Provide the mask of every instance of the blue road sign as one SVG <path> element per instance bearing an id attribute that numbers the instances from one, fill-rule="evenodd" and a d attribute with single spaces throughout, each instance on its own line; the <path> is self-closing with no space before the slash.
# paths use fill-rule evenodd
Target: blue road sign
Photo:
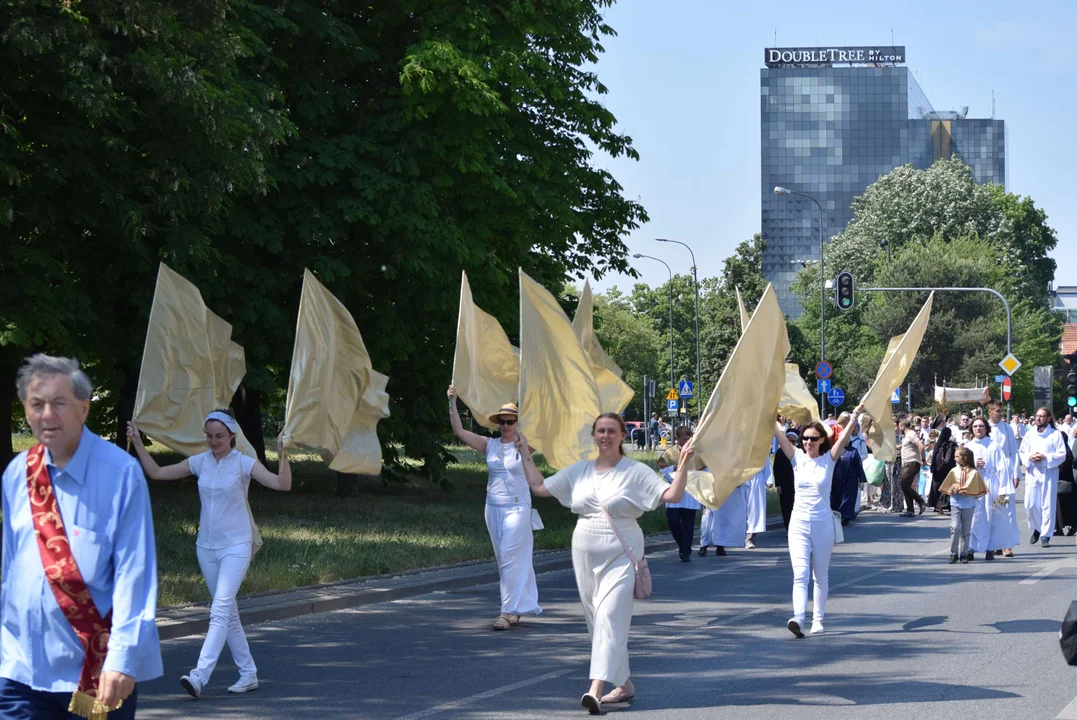
<path id="1" fill-rule="evenodd" d="M 840 388 L 832 388 L 829 392 L 827 398 L 830 404 L 835 407 L 839 406 L 843 403 L 845 398 L 844 393 Z"/>
<path id="2" fill-rule="evenodd" d="M 900 396 L 901 394 L 900 387 L 897 387 L 894 391 L 891 397 L 890 402 L 893 404 L 899 404 L 901 401 Z"/>
<path id="3" fill-rule="evenodd" d="M 830 379 L 833 374 L 833 366 L 828 361 L 820 361 L 815 368 L 815 373 L 818 379 Z"/>
<path id="4" fill-rule="evenodd" d="M 826 394 L 830 392 L 832 381 L 825 379 L 817 379 L 817 393 L 822 394 Z"/>
<path id="5" fill-rule="evenodd" d="M 692 382 L 687 380 L 682 380 L 679 384 L 678 389 L 678 393 L 681 398 L 689 399 L 694 397 L 694 387 Z"/>
<path id="6" fill-rule="evenodd" d="M 1007 376 L 1003 375 L 997 375 L 995 376 L 994 377 L 994 381 L 1000 383 L 1004 381 Z"/>
<path id="7" fill-rule="evenodd" d="M 679 405 L 679 400 L 667 400 L 667 409 L 669 413 L 677 413 Z"/>

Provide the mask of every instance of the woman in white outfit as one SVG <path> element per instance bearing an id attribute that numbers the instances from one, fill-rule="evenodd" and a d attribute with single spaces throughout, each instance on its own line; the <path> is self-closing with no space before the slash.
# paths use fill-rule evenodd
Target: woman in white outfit
<path id="1" fill-rule="evenodd" d="M 290 467 L 279 434 L 277 440 L 279 474 L 272 473 L 260 462 L 241 454 L 234 449 L 239 426 L 229 412 L 218 410 L 208 414 L 203 425 L 209 450 L 172 465 L 161 468 L 143 445 L 139 431 L 133 422 L 128 423 L 127 436 L 132 442 L 147 476 L 158 481 L 180 480 L 192 474 L 197 476 L 201 508 L 196 547 L 197 558 L 212 598 L 208 631 L 195 669 L 181 677 L 180 684 L 191 696 L 198 698 L 210 678 L 226 643 L 240 672 L 239 680 L 227 689 L 234 694 L 258 689 L 257 672 L 240 619 L 236 597 L 252 558 L 253 538 L 252 520 L 247 502 L 249 483 L 252 478 L 270 489 L 289 491 L 292 483 Z"/>
<path id="2" fill-rule="evenodd" d="M 489 438 L 464 430 L 458 413 L 454 385 L 447 390 L 450 401 L 450 419 L 453 431 L 457 438 L 476 451 L 484 454 L 488 470 L 488 479 L 485 518 L 499 572 L 501 603 L 501 613 L 491 626 L 495 631 L 504 631 L 518 624 L 521 615 L 537 615 L 541 613 L 533 564 L 533 538 L 530 488 L 524 475 L 523 458 L 532 454 L 517 432 L 518 410 L 514 403 L 503 404 L 498 413 L 490 417 L 491 422 L 499 424 L 500 438 Z"/>
<path id="3" fill-rule="evenodd" d="M 819 422 L 813 422 L 803 428 L 801 438 L 805 450 L 798 450 L 787 438 L 781 425 L 776 423 L 775 434 L 782 452 L 791 460 L 794 470 L 795 500 L 788 532 L 788 544 L 794 574 L 793 591 L 793 616 L 787 623 L 788 629 L 798 638 L 802 638 L 807 604 L 809 570 L 814 582 L 814 597 L 812 635 L 824 632 L 823 622 L 829 587 L 829 563 L 835 540 L 834 521 L 830 505 L 831 488 L 835 465 L 854 431 L 855 423 L 849 423 L 843 428 L 832 448 L 826 426 Z M 853 416 L 859 415 L 863 408 L 862 403 L 853 411 Z"/>
<path id="4" fill-rule="evenodd" d="M 572 560 L 580 597 L 592 645 L 589 691 L 581 697 L 581 704 L 592 714 L 600 714 L 602 703 L 628 702 L 636 693 L 630 678 L 627 642 L 632 616 L 635 575 L 634 564 L 643 558 L 644 536 L 636 520 L 645 512 L 656 508 L 662 503 L 677 503 L 683 496 L 689 467 L 695 452 L 690 443 L 682 449 L 677 470 L 669 485 L 648 466 L 624 457 L 622 446 L 626 433 L 622 418 L 613 412 L 598 416 L 592 427 L 592 435 L 599 452 L 597 460 L 582 460 L 543 480 L 529 453 L 524 453 L 524 466 L 532 492 L 537 496 L 552 496 L 580 516 L 572 537 Z M 603 695 L 606 681 L 616 686 L 612 692 Z M 631 558 L 626 553 L 623 544 L 628 546 Z"/>
<path id="5" fill-rule="evenodd" d="M 1005 473 L 1005 463 L 999 447 L 990 437 L 991 430 L 985 418 L 978 417 L 971 424 L 973 439 L 964 446 L 972 452 L 975 466 L 988 488 L 988 494 L 977 499 L 971 526 L 970 548 L 968 554 L 970 561 L 974 553 L 984 552 L 986 560 L 994 560 L 996 552 L 1001 553 L 1004 548 L 1010 547 L 1018 541 L 1017 537 L 1010 538 L 1002 533 L 1003 526 L 995 527 L 1001 516 L 996 510 L 996 503 L 1002 495 L 1010 496 L 1014 492 L 1011 484 L 1007 486 L 1002 479 Z"/>

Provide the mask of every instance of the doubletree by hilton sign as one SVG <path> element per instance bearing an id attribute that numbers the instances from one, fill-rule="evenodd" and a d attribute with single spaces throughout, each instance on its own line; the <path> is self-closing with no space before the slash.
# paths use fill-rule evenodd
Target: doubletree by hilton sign
<path id="1" fill-rule="evenodd" d="M 804 48 L 765 48 L 765 66 L 772 67 L 830 66 L 836 64 L 880 64 L 891 65 L 905 62 L 905 46 L 886 47 L 876 46 L 868 47 L 826 47 Z"/>

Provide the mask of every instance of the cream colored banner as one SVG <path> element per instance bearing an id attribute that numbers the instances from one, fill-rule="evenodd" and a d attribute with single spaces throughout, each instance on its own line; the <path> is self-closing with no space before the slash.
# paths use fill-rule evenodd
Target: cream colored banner
<path id="1" fill-rule="evenodd" d="M 737 487 L 751 479 L 767 462 L 771 446 L 778 405 L 785 382 L 785 358 L 790 348 L 785 321 L 772 288 L 769 284 L 735 348 L 705 408 L 693 440 L 694 446 L 708 467 L 707 472 L 689 472 L 688 492 L 711 510 L 720 507 Z"/>
<path id="2" fill-rule="evenodd" d="M 736 296 L 741 323 L 742 333 L 747 328 L 750 318 L 745 306 L 741 295 L 739 291 L 739 287 L 735 287 Z"/>
<path id="3" fill-rule="evenodd" d="M 347 308 L 321 284 L 309 270 L 305 270 L 286 404 L 284 440 L 286 446 L 301 446 L 316 450 L 330 458 L 330 469 L 344 473 L 379 474 L 382 466 L 382 455 L 376 427 L 378 420 L 389 416 L 389 395 L 384 391 L 388 378 L 373 370 L 370 358 L 357 326 Z"/>
<path id="4" fill-rule="evenodd" d="M 576 461 L 596 455 L 591 433 L 592 424 L 600 412 L 599 391 L 591 369 L 591 359 L 586 355 L 567 317 L 553 296 L 543 287 L 520 270 L 520 427 L 532 447 L 541 452 L 552 467 L 559 469 L 567 467 Z"/>
<path id="5" fill-rule="evenodd" d="M 477 423 L 489 429 L 497 429 L 497 425 L 489 420 L 504 403 L 517 402 L 519 379 L 519 363 L 518 352 L 512 345 L 496 318 L 477 307 L 474 302 L 466 273 L 462 273 L 457 335 L 454 359 L 453 380 L 459 398 L 469 408 Z"/>
<path id="6" fill-rule="evenodd" d="M 904 381 L 917 354 L 930 319 L 934 293 L 932 292 L 905 334 L 891 338 L 882 363 L 872 386 L 863 399 L 864 410 L 873 418 L 867 437 L 867 442 L 876 460 L 890 463 L 896 458 L 895 436 L 890 399 L 893 393 Z"/>
<path id="7" fill-rule="evenodd" d="M 215 409 L 227 409 L 245 374 L 244 348 L 231 341 L 231 325 L 210 311 L 204 303 L 198 288 L 161 262 L 150 314 L 133 414 L 133 419 L 139 429 L 166 446 L 189 457 L 208 450 L 204 430 L 204 417 Z M 236 448 L 245 455 L 256 457 L 253 449 L 240 430 L 236 438 Z"/>
<path id="8" fill-rule="evenodd" d="M 606 353 L 600 344 L 594 330 L 593 313 L 593 298 L 589 282 L 586 280 L 572 324 L 573 329 L 586 355 L 590 360 L 592 372 L 599 391 L 601 412 L 612 412 L 621 413 L 632 399 L 634 392 L 622 379 L 623 372 Z"/>

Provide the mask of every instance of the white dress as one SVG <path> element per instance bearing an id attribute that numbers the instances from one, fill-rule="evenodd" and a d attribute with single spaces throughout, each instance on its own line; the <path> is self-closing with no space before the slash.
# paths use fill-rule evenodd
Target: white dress
<path id="1" fill-rule="evenodd" d="M 622 686 L 630 677 L 627 644 L 633 609 L 634 568 L 602 512 L 600 501 L 606 509 L 637 561 L 643 557 L 644 536 L 636 520 L 645 512 L 657 508 L 668 486 L 651 468 L 623 456 L 616 466 L 605 472 L 594 472 L 594 461 L 579 461 L 545 480 L 545 487 L 562 504 L 580 516 L 572 537 L 572 560 L 580 597 L 592 645 L 591 665 L 589 677 Z"/>
<path id="2" fill-rule="evenodd" d="M 1004 505 L 993 504 L 992 509 L 992 526 L 990 547 L 995 550 L 1011 548 L 1020 544 L 1020 534 L 1017 517 L 1016 502 L 1016 488 L 1013 482 L 1019 477 L 1018 470 L 1020 463 L 1018 455 L 1018 444 L 1011 427 L 1008 423 L 1002 422 L 997 424 L 991 423 L 991 440 L 999 449 L 1001 456 L 998 494 L 1007 497 L 1009 501 Z"/>
<path id="3" fill-rule="evenodd" d="M 996 516 L 995 503 L 1003 488 L 1002 478 L 1007 468 L 999 447 L 988 436 L 981 439 L 974 438 L 964 446 L 971 451 L 975 462 L 984 460 L 984 467 L 980 468 L 977 463 L 977 470 L 983 479 L 988 489 L 988 494 L 976 499 L 969 547 L 974 552 L 984 552 L 1012 547 L 1012 543 L 997 546 L 991 542 L 993 537 L 1000 541 L 1011 539 L 1001 532 L 1002 526 L 996 531 L 994 524 Z M 1002 494 L 1012 494 L 1012 485 L 1010 492 Z"/>
<path id="4" fill-rule="evenodd" d="M 523 469 L 522 461 L 514 443 L 503 443 L 496 437 L 487 440 L 486 459 L 489 474 L 485 512 L 485 518 L 499 571 L 502 614 L 535 615 L 542 613 L 537 596 L 537 585 L 533 565 L 533 534 L 531 524 L 531 495 Z"/>
<path id="5" fill-rule="evenodd" d="M 748 488 L 747 495 L 747 532 L 751 534 L 766 532 L 767 490 L 768 481 L 772 478 L 771 460 L 768 456 L 768 461 L 761 470 L 752 477 L 747 484 Z"/>

